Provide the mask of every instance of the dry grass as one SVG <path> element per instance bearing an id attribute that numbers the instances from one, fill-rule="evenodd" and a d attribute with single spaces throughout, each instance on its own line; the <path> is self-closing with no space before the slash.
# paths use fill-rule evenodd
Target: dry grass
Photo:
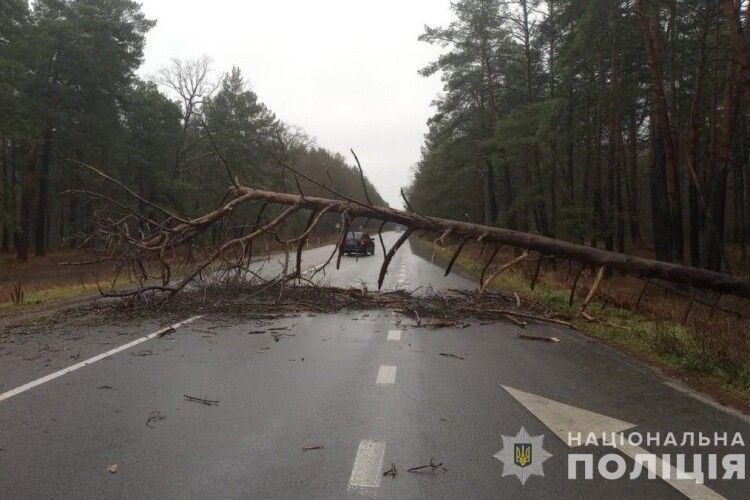
<path id="1" fill-rule="evenodd" d="M 26 262 L 18 262 L 13 255 L 0 254 L 0 311 L 6 311 L 18 306 L 29 307 L 98 293 L 97 283 L 101 283 L 103 288 L 118 288 L 136 285 L 136 280 L 126 272 L 117 274 L 111 265 L 106 263 L 93 265 L 61 265 L 61 263 L 84 262 L 95 260 L 95 256 L 84 252 L 67 250 L 54 252 L 43 258 L 32 257 Z M 309 248 L 333 243 L 337 236 L 311 237 Z M 268 247 L 263 246 L 263 252 L 275 253 L 283 250 L 283 246 L 269 239 Z M 17 304 L 13 297 L 16 285 L 20 285 L 24 295 L 24 300 Z M 158 265 L 147 266 L 148 272 L 158 276 Z"/>

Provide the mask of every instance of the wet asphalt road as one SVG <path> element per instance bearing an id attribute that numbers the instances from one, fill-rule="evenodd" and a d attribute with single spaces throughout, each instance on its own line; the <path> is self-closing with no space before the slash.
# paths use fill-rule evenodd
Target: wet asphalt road
<path id="1" fill-rule="evenodd" d="M 520 329 L 508 323 L 428 330 L 412 328 L 408 320 L 390 311 L 295 315 L 268 322 L 237 323 L 215 314 L 198 320 L 162 338 L 155 338 L 0 401 L 0 498 L 557 498 L 681 498 L 679 491 L 660 479 L 586 479 L 568 480 L 568 446 L 548 426 L 543 415 L 524 406 L 503 387 L 510 387 L 567 405 L 630 423 L 640 432 L 742 433 L 745 441 L 750 437 L 748 421 L 684 393 L 644 366 L 575 332 L 546 325 L 530 325 L 524 333 L 559 336 L 560 344 L 525 341 L 514 336 Z M 164 325 L 147 321 L 73 330 L 61 324 L 31 338 L 6 333 L 0 342 L 0 393 L 6 394 L 17 387 L 155 331 Z M 543 463 L 543 476 L 531 476 L 523 486 L 516 476 L 503 477 L 503 463 L 493 456 L 503 448 L 503 436 L 515 436 L 523 426 L 531 436 L 544 435 L 543 448 L 553 456 Z M 444 279 L 442 270 L 412 253 L 407 245 L 396 255 L 385 288 L 470 288 L 472 283 L 456 274 Z M 325 276 L 331 285 L 375 287 L 381 258 L 343 258 L 342 269 Z M 745 480 L 711 480 L 688 496 L 699 498 L 709 490 L 727 498 L 748 498 L 750 491 Z M 644 446 L 655 453 L 744 453 L 746 448 Z M 327 259 L 331 247 L 306 251 L 304 266 L 313 266 Z M 429 463 L 432 457 L 449 470 L 409 474 L 405 469 Z M 248 335 L 251 330 L 287 327 L 276 343 L 270 334 Z M 210 406 L 184 400 L 185 393 L 219 402 Z M 613 449 L 587 446 L 597 460 Z M 381 476 L 394 463 L 399 474 L 395 477 Z M 571 424 L 574 414 L 560 414 L 561 425 Z M 627 473 L 633 470 L 633 461 L 627 458 Z M 116 463 L 116 474 L 106 469 Z"/>

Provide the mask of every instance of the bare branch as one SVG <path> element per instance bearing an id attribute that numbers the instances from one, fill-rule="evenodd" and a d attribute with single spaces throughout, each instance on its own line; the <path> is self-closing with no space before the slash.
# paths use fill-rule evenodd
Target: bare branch
<path id="1" fill-rule="evenodd" d="M 380 290 L 382 286 L 388 267 L 392 259 L 395 255 L 398 250 L 409 237 L 412 233 L 411 229 L 407 229 L 400 237 L 393 246 L 388 253 L 385 258 L 382 266 L 380 272 L 378 282 L 378 289 Z"/>

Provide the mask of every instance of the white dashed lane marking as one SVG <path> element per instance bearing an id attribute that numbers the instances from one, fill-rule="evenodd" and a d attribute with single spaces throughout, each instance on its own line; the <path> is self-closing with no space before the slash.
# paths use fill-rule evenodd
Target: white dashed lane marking
<path id="1" fill-rule="evenodd" d="M 376 380 L 376 385 L 385 385 L 394 384 L 397 370 L 397 366 L 384 365 L 379 368 Z"/>
<path id="2" fill-rule="evenodd" d="M 376 441 L 364 440 L 359 444 L 348 486 L 349 492 L 355 492 L 366 494 L 374 488 L 379 488 L 382 475 L 381 471 L 385 450 L 385 443 Z"/>
<path id="3" fill-rule="evenodd" d="M 387 338 L 388 341 L 400 341 L 401 339 L 401 330 L 389 330 Z"/>

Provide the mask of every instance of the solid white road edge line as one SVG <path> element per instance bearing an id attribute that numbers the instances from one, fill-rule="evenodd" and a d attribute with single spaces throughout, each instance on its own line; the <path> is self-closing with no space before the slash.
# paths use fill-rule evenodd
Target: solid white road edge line
<path id="1" fill-rule="evenodd" d="M 348 487 L 348 492 L 357 492 L 363 494 L 368 494 L 368 489 L 379 488 L 382 476 L 381 471 L 385 450 L 386 443 L 382 442 L 367 440 L 362 440 L 359 445 L 356 455 Z"/>
<path id="2" fill-rule="evenodd" d="M 0 402 L 27 391 L 33 388 L 89 365 L 120 352 L 131 348 L 142 343 L 155 338 L 171 330 L 174 330 L 180 327 L 202 318 L 202 316 L 195 316 L 179 322 L 143 337 L 134 340 L 128 343 L 63 369 L 40 378 L 11 390 L 4 393 L 0 394 Z"/>
<path id="3" fill-rule="evenodd" d="M 402 334 L 401 330 L 389 330 L 388 333 L 387 337 L 387 341 L 400 341 L 401 339 L 401 334 Z"/>
<path id="4" fill-rule="evenodd" d="M 376 380 L 376 385 L 383 385 L 394 384 L 397 370 L 396 366 L 383 365 L 379 367 L 379 369 Z"/>

